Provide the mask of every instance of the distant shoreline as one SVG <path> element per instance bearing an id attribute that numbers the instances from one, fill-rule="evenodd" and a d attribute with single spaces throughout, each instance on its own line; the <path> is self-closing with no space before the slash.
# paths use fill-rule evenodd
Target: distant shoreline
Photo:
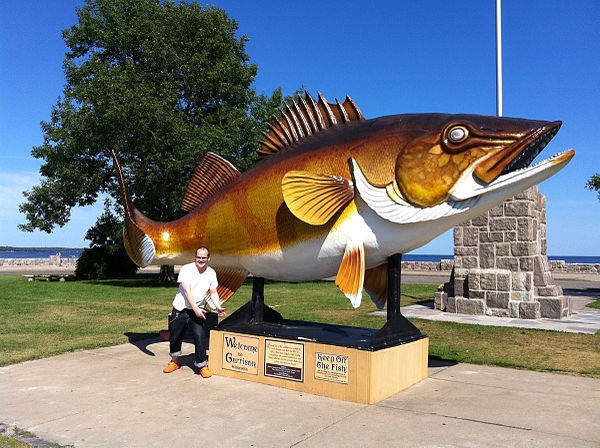
<path id="1" fill-rule="evenodd" d="M 77 251 L 81 252 L 86 248 L 68 247 L 26 247 L 4 246 L 0 246 L 0 252 L 15 252 L 32 251 L 36 252 L 41 251 L 55 252 L 70 251 Z"/>
<path id="2" fill-rule="evenodd" d="M 80 248 L 49 247 L 39 248 L 13 247 L 8 246 L 0 246 L 0 260 L 15 259 L 38 259 L 43 260 L 56 255 L 60 254 L 62 260 L 66 260 L 71 259 L 76 260 L 84 249 Z M 403 255 L 402 260 L 406 262 L 424 262 L 439 263 L 443 261 L 453 261 L 453 255 L 425 254 L 409 254 Z M 600 256 L 558 256 L 552 255 L 547 257 L 551 261 L 563 261 L 568 264 L 600 264 Z M 9 247 L 11 250 L 4 250 Z"/>
<path id="3" fill-rule="evenodd" d="M 11 273 L 51 270 L 63 272 L 74 271 L 77 264 L 77 257 L 63 257 L 60 255 L 56 254 L 43 258 L 4 258 L 0 257 L 0 272 L 5 273 Z M 448 273 L 452 270 L 454 262 L 453 258 L 442 258 L 444 256 L 420 255 L 409 255 L 403 257 L 402 264 L 402 269 L 409 272 L 413 272 Z M 590 274 L 594 276 L 600 275 L 600 262 L 591 262 L 593 263 L 579 262 L 574 263 L 561 259 L 554 259 L 550 258 L 549 263 L 551 272 L 556 273 Z M 566 257 L 564 258 L 591 259 L 597 259 L 600 257 Z M 430 257 L 441 258 L 440 260 L 422 260 L 422 257 Z M 158 269 L 158 265 L 153 267 Z"/>

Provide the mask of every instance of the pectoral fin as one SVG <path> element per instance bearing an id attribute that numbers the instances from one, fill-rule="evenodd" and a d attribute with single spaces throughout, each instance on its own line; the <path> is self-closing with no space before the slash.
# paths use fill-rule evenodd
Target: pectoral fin
<path id="1" fill-rule="evenodd" d="M 285 202 L 291 212 L 298 218 L 307 223 L 314 225 L 323 225 L 338 211 L 354 198 L 354 191 L 352 182 L 346 179 L 335 176 L 316 174 L 305 171 L 289 171 L 282 179 L 282 190 Z"/>
<path id="2" fill-rule="evenodd" d="M 364 287 L 367 292 L 378 309 L 382 309 L 386 304 L 388 296 L 388 264 L 385 263 L 374 268 L 366 270 L 365 275 Z"/>
<path id="3" fill-rule="evenodd" d="M 358 308 L 361 302 L 365 271 L 365 265 L 364 248 L 362 242 L 358 243 L 349 241 L 346 247 L 342 262 L 336 277 L 335 283 L 351 302 L 354 308 Z"/>
<path id="4" fill-rule="evenodd" d="M 247 275 L 245 272 L 222 269 L 215 269 L 217 275 L 218 283 L 217 292 L 219 296 L 220 305 L 227 301 L 239 288 L 243 283 Z M 206 300 L 206 301 L 210 308 L 216 309 L 209 293 Z"/>

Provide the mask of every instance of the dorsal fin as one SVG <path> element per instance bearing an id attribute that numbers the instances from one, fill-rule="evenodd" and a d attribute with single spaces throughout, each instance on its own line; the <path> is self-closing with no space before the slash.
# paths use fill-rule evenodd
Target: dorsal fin
<path id="1" fill-rule="evenodd" d="M 259 160 L 288 147 L 305 137 L 319 132 L 327 128 L 358 120 L 364 120 L 364 117 L 358 107 L 348 95 L 342 104 L 336 99 L 336 104 L 328 103 L 321 93 L 318 93 L 318 102 L 306 91 L 305 96 L 301 96 L 290 104 L 286 103 L 280 109 L 282 119 L 272 116 L 276 124 L 269 124 L 269 129 L 262 133 L 265 137 L 258 152 Z"/>
<path id="2" fill-rule="evenodd" d="M 240 172 L 229 162 L 217 154 L 208 152 L 195 170 L 180 208 L 185 211 L 190 211 L 194 209 L 217 193 L 222 188 L 233 180 L 240 176 Z"/>

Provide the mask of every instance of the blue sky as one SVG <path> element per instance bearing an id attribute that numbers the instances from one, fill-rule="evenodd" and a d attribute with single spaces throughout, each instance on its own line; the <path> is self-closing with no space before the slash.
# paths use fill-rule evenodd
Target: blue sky
<path id="1" fill-rule="evenodd" d="M 259 91 L 270 92 L 280 85 L 287 95 L 303 85 L 315 96 L 318 90 L 331 100 L 350 94 L 368 118 L 400 113 L 440 112 L 494 115 L 496 108 L 495 43 L 495 0 L 345 1 L 230 1 L 214 1 L 239 23 L 239 33 L 248 36 L 247 52 L 260 69 L 255 84 Z M 543 158 L 572 147 L 577 154 L 564 170 L 540 185 L 541 192 L 547 196 L 548 246 L 549 255 L 600 255 L 600 200 L 584 187 L 586 179 L 600 171 L 600 1 L 594 0 L 506 0 L 502 1 L 503 39 L 504 116 L 564 121 L 562 129 L 539 158 Z M 38 183 L 40 162 L 30 155 L 31 148 L 42 143 L 41 120 L 47 120 L 64 86 L 62 63 L 66 49 L 60 31 L 76 23 L 75 7 L 83 7 L 83 0 L 2 0 L 0 10 L 0 245 L 87 247 L 83 237 L 102 209 L 101 205 L 73 210 L 71 222 L 49 235 L 43 232 L 23 233 L 15 227 L 25 219 L 18 212 L 18 204 L 24 201 L 21 192 Z M 453 253 L 451 231 L 415 252 L 445 254 Z"/>

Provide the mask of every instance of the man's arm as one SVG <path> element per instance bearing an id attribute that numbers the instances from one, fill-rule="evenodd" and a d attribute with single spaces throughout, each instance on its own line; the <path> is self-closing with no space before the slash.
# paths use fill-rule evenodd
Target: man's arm
<path id="1" fill-rule="evenodd" d="M 226 310 L 220 306 L 220 301 L 217 290 L 215 289 L 214 289 L 209 290 L 209 291 L 211 299 L 219 316 L 222 317 L 226 316 Z"/>
<path id="2" fill-rule="evenodd" d="M 198 307 L 194 298 L 191 292 L 191 286 L 189 283 L 183 282 L 181 284 L 188 302 L 192 308 L 197 317 L 205 319 L 205 310 Z"/>

